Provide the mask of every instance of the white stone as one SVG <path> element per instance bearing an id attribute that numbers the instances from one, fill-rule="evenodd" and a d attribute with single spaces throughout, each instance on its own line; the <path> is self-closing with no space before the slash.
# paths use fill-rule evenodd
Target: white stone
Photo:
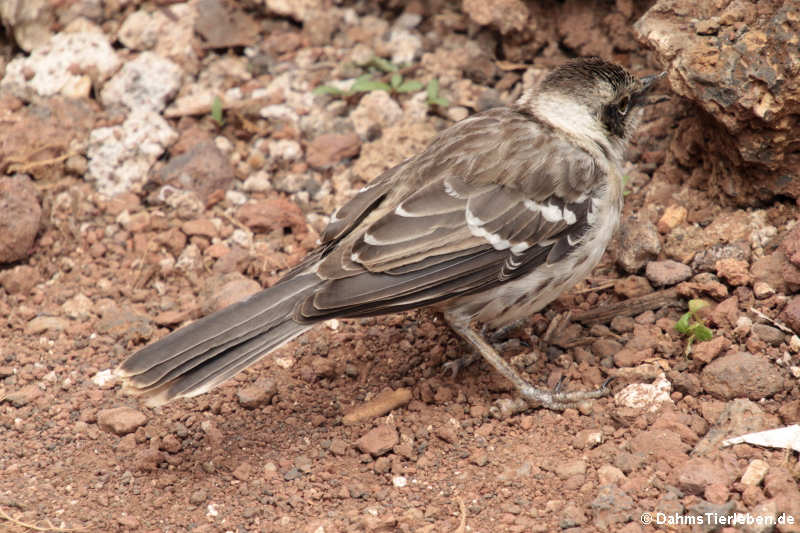
<path id="1" fill-rule="evenodd" d="M 191 69 L 197 62 L 197 58 L 193 43 L 195 22 L 198 16 L 195 1 L 170 5 L 169 10 L 171 17 L 167 17 L 164 10 L 138 10 L 127 17 L 119 29 L 117 35 L 118 40 L 128 49 L 140 51 L 151 50 L 164 57 L 179 63 L 183 66 Z"/>
<path id="2" fill-rule="evenodd" d="M 748 465 L 741 478 L 741 483 L 745 485 L 758 486 L 764 479 L 769 469 L 769 464 L 760 459 L 753 459 Z"/>
<path id="3" fill-rule="evenodd" d="M 114 75 L 104 87 L 101 93 L 101 101 L 107 106 L 122 104 L 133 110 L 142 109 L 148 109 L 154 111 L 162 111 L 166 106 L 167 102 L 174 97 L 181 85 L 183 74 L 182 69 L 175 63 L 152 52 L 144 52 L 134 59 L 126 63 L 118 73 Z"/>
<path id="4" fill-rule="evenodd" d="M 90 379 L 96 385 L 101 388 L 105 388 L 109 387 L 115 383 L 117 379 L 113 371 L 109 369 L 105 369 L 98 372 Z"/>
<path id="5" fill-rule="evenodd" d="M 397 27 L 390 32 L 388 47 L 392 55 L 391 61 L 396 65 L 407 65 L 412 63 L 421 54 L 422 48 L 422 40 L 420 36 L 405 29 Z"/>
<path id="6" fill-rule="evenodd" d="M 194 244 L 189 244 L 184 248 L 175 264 L 175 269 L 183 272 L 196 271 L 202 269 L 202 255 L 199 248 Z"/>
<path id="7" fill-rule="evenodd" d="M 260 115 L 264 118 L 271 120 L 279 120 L 294 123 L 299 119 L 298 115 L 290 106 L 283 104 L 275 104 L 264 107 L 260 111 Z"/>
<path id="8" fill-rule="evenodd" d="M 90 70 L 97 72 L 99 81 L 104 80 L 119 67 L 120 60 L 104 35 L 94 32 L 64 33 L 54 35 L 46 44 L 35 49 L 29 56 L 16 58 L 7 65 L 4 78 L 0 82 L 0 89 L 7 90 L 14 86 L 20 87 L 24 90 L 31 90 L 42 96 L 50 96 L 61 93 L 65 88 L 69 92 L 74 92 L 79 87 L 86 72 Z M 74 72 L 75 66 L 80 66 L 80 71 Z"/>
<path id="9" fill-rule="evenodd" d="M 269 174 L 265 171 L 258 171 L 247 178 L 243 184 L 243 190 L 250 192 L 267 192 L 273 189 Z"/>
<path id="10" fill-rule="evenodd" d="M 303 151 L 299 143 L 296 141 L 288 139 L 279 139 L 268 143 L 270 158 L 288 161 L 293 161 L 302 157 Z"/>
<path id="11" fill-rule="evenodd" d="M 232 232 L 230 239 L 231 242 L 245 249 L 250 249 L 253 245 L 253 236 L 250 231 L 238 228 Z"/>
<path id="12" fill-rule="evenodd" d="M 355 110 L 351 113 L 350 117 L 358 134 L 362 139 L 366 139 L 369 128 L 376 124 L 384 128 L 388 127 L 395 124 L 401 119 L 403 113 L 400 106 L 389 94 L 384 91 L 374 91 L 364 95 Z"/>
<path id="13" fill-rule="evenodd" d="M 242 205 L 247 202 L 248 198 L 247 195 L 239 191 L 233 190 L 228 190 L 225 194 L 226 201 L 233 205 Z"/>
<path id="14" fill-rule="evenodd" d="M 307 20 L 317 12 L 326 9 L 331 9 L 321 0 L 265 0 L 266 7 L 271 11 L 280 15 L 291 17 L 300 22 Z"/>
<path id="15" fill-rule="evenodd" d="M 628 385 L 614 396 L 615 403 L 619 406 L 628 407 L 638 409 L 646 409 L 651 412 L 655 412 L 665 403 L 673 403 L 670 397 L 671 385 L 663 373 L 651 384 L 639 383 Z"/>
<path id="16" fill-rule="evenodd" d="M 88 178 L 95 183 L 95 188 L 101 193 L 109 196 L 134 190 L 145 182 L 151 166 L 163 153 L 167 147 L 177 140 L 178 135 L 161 116 L 151 110 L 133 110 L 121 125 L 98 128 L 91 131 L 87 151 L 88 161 Z"/>
<path id="17" fill-rule="evenodd" d="M 790 350 L 794 353 L 796 353 L 800 352 L 800 337 L 797 335 L 792 335 L 790 338 L 789 342 L 789 346 Z"/>
<path id="18" fill-rule="evenodd" d="M 62 309 L 68 318 L 76 319 L 82 321 L 88 319 L 92 308 L 92 302 L 88 297 L 81 293 L 79 293 L 66 301 L 62 305 Z"/>

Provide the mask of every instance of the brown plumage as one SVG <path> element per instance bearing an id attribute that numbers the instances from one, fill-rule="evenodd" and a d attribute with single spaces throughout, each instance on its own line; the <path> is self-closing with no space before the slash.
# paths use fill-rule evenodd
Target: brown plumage
<path id="1" fill-rule="evenodd" d="M 337 317 L 364 317 L 431 305 L 442 311 L 450 325 L 498 370 L 513 381 L 525 400 L 554 408 L 601 395 L 604 391 L 563 393 L 546 391 L 528 385 L 470 326 L 475 320 L 497 328 L 537 311 L 588 274 L 601 257 L 617 225 L 622 201 L 620 164 L 627 139 L 637 124 L 635 109 L 655 77 L 637 80 L 622 68 L 596 58 L 571 61 L 550 74 L 537 90 L 525 94 L 513 107 L 492 109 L 469 117 L 442 132 L 425 151 L 380 175 L 333 215 L 317 249 L 273 287 L 181 329 L 132 355 L 118 370 L 129 390 L 146 395 L 152 405 L 205 392 L 322 320 Z"/>

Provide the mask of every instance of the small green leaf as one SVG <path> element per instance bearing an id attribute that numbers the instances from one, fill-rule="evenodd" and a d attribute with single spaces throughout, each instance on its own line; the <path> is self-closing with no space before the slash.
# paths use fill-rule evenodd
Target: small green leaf
<path id="1" fill-rule="evenodd" d="M 399 73 L 395 72 L 396 73 L 393 73 L 390 80 L 390 84 L 392 88 L 396 89 L 401 86 L 403 82 L 403 78 L 402 77 Z"/>
<path id="2" fill-rule="evenodd" d="M 438 78 L 434 78 L 429 81 L 426 89 L 427 95 L 427 101 L 428 105 L 436 105 L 442 107 L 446 107 L 450 105 L 450 102 L 445 98 L 439 96 L 439 83 Z"/>
<path id="3" fill-rule="evenodd" d="M 692 345 L 695 339 L 695 337 L 694 336 L 690 336 L 687 341 L 686 348 L 685 346 L 684 355 L 688 357 L 691 353 L 692 349 Z"/>
<path id="4" fill-rule="evenodd" d="M 387 73 L 390 72 L 394 72 L 398 70 L 398 67 L 393 64 L 389 61 L 385 59 L 375 56 L 371 62 L 374 66 L 383 71 Z"/>
<path id="5" fill-rule="evenodd" d="M 214 121 L 220 126 L 224 126 L 223 108 L 223 104 L 222 100 L 219 96 L 215 96 L 212 102 L 211 109 L 211 116 Z"/>
<path id="6" fill-rule="evenodd" d="M 427 97 L 430 104 L 439 97 L 439 85 L 438 78 L 434 78 L 429 81 L 427 88 Z"/>
<path id="7" fill-rule="evenodd" d="M 693 330 L 693 335 L 697 340 L 702 341 L 710 341 L 713 337 L 713 332 L 709 328 L 702 324 L 697 323 Z"/>
<path id="8" fill-rule="evenodd" d="M 675 323 L 675 329 L 682 334 L 688 334 L 690 330 L 690 326 L 689 322 L 691 317 L 691 313 L 687 312 L 681 316 L 679 320 Z"/>
<path id="9" fill-rule="evenodd" d="M 344 95 L 345 91 L 333 86 L 327 85 L 323 85 L 315 88 L 312 92 L 315 94 L 321 94 L 339 96 Z"/>
<path id="10" fill-rule="evenodd" d="M 700 310 L 710 305 L 707 301 L 700 299 L 691 299 L 688 303 L 689 312 L 693 314 L 697 313 Z"/>
<path id="11" fill-rule="evenodd" d="M 362 82 L 367 81 L 372 79 L 372 74 L 368 73 L 364 73 L 356 78 L 353 84 L 357 84 Z M 352 92 L 352 85 L 350 91 Z"/>
<path id="12" fill-rule="evenodd" d="M 372 80 L 367 74 L 367 77 L 362 76 L 357 79 L 350 88 L 350 92 L 354 93 L 359 92 L 368 92 L 378 90 L 391 91 L 391 87 L 386 83 L 375 80 Z"/>
<path id="13" fill-rule="evenodd" d="M 395 89 L 399 92 L 404 93 L 415 92 L 420 90 L 423 88 L 423 84 L 416 80 L 405 80 L 400 86 Z"/>

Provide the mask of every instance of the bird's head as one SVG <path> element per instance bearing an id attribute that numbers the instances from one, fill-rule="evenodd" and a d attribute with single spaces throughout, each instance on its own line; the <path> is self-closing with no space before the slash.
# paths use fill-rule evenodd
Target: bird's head
<path id="1" fill-rule="evenodd" d="M 530 106 L 534 113 L 556 127 L 574 136 L 588 138 L 599 143 L 610 145 L 614 148 L 622 148 L 638 125 L 641 107 L 651 87 L 664 73 L 637 79 L 620 66 L 596 57 L 589 57 L 570 61 L 560 66 L 545 77 L 537 89 L 524 97 L 520 104 Z"/>

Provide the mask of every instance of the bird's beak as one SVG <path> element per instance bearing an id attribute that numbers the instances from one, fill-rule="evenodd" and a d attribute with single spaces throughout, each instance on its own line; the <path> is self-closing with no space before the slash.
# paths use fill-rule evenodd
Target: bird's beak
<path id="1" fill-rule="evenodd" d="M 664 70 L 663 72 L 643 77 L 639 81 L 641 86 L 640 93 L 645 93 L 659 80 L 664 77 L 668 73 Z"/>

